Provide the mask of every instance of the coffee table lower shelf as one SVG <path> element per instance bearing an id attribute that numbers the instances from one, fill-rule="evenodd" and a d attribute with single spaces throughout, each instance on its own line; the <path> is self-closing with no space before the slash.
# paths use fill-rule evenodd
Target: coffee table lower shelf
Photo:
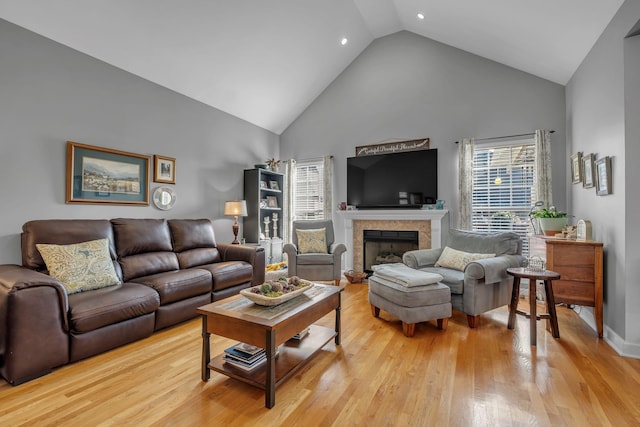
<path id="1" fill-rule="evenodd" d="M 301 340 L 290 340 L 282 344 L 279 348 L 279 353 L 275 360 L 275 385 L 278 386 L 292 375 L 317 353 L 328 343 L 337 336 L 337 332 L 332 329 L 317 325 L 311 325 L 309 333 Z M 246 371 L 224 362 L 223 353 L 212 359 L 208 366 L 212 370 L 261 389 L 266 390 L 266 363 L 265 363 L 251 371 Z"/>

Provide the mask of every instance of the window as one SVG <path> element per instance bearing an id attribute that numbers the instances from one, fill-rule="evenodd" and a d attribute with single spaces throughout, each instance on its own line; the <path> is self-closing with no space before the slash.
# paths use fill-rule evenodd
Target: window
<path id="1" fill-rule="evenodd" d="M 532 140 L 507 143 L 476 145 L 474 153 L 473 170 L 472 229 L 479 232 L 512 231 L 520 235 L 523 242 L 523 255 L 528 256 L 528 235 L 531 225 L 529 215 L 532 204 L 537 200 L 534 187 L 535 173 L 535 145 Z"/>
<path id="2" fill-rule="evenodd" d="M 316 159 L 314 160 L 304 160 L 296 162 L 294 173 L 293 207 L 292 209 L 294 220 L 319 220 L 324 219 L 324 205 L 325 201 L 324 186 L 324 164 L 323 159 Z"/>

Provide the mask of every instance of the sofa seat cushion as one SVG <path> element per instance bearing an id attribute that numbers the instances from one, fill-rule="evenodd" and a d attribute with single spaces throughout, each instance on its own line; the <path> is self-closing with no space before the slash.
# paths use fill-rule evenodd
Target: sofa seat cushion
<path id="1" fill-rule="evenodd" d="M 218 291 L 251 281 L 253 276 L 253 266 L 247 262 L 241 261 L 227 261 L 197 267 L 199 268 L 206 269 L 211 273 L 213 281 L 213 291 Z"/>
<path id="2" fill-rule="evenodd" d="M 156 292 L 144 285 L 133 283 L 126 283 L 120 285 L 69 295 L 69 317 L 71 330 L 80 333 L 89 332 L 110 325 L 155 312 L 160 306 L 159 296 Z"/>
<path id="3" fill-rule="evenodd" d="M 330 265 L 334 264 L 334 258 L 333 254 L 320 254 L 315 253 L 311 254 L 299 254 L 297 257 L 297 265 Z"/>
<path id="4" fill-rule="evenodd" d="M 204 269 L 188 269 L 186 270 L 177 270 L 141 277 L 136 279 L 136 283 L 141 283 L 154 289 L 159 294 L 161 306 L 171 303 L 211 292 L 212 282 L 211 273 Z"/>
<path id="5" fill-rule="evenodd" d="M 442 267 L 426 267 L 419 270 L 434 273 L 436 273 L 442 276 L 444 278 L 440 281 L 447 285 L 450 289 L 452 294 L 463 294 L 464 288 L 464 272 Z"/>

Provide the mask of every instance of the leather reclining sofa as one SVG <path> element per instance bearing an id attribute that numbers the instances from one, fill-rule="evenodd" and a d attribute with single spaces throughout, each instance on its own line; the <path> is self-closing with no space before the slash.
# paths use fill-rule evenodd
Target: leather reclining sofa
<path id="1" fill-rule="evenodd" d="M 107 220 L 38 220 L 24 223 L 22 234 L 22 265 L 0 265 L 0 374 L 11 384 L 16 385 L 49 373 L 53 368 L 89 357 L 151 335 L 155 331 L 197 317 L 196 307 L 236 294 L 242 289 L 264 282 L 265 260 L 263 248 L 226 244 L 216 244 L 212 223 L 208 220 L 120 219 Z M 47 274 L 46 265 L 35 244 L 41 243 L 65 245 L 105 238 L 109 239 L 109 250 L 120 284 L 99 289 L 69 294 L 63 285 Z"/>

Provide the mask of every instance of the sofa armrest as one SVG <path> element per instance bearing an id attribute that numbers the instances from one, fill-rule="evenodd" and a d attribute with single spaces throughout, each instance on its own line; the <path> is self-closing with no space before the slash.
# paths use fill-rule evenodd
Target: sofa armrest
<path id="1" fill-rule="evenodd" d="M 417 269 L 433 266 L 439 258 L 443 250 L 442 248 L 437 248 L 433 249 L 420 249 L 416 250 L 408 251 L 403 254 L 403 263 L 408 266 Z"/>
<path id="2" fill-rule="evenodd" d="M 477 280 L 484 279 L 485 283 L 496 283 L 501 281 L 508 277 L 506 270 L 513 267 L 521 267 L 524 257 L 520 255 L 503 255 L 497 257 L 482 259 L 471 262 L 465 267 L 465 283 L 467 279 L 475 279 Z"/>
<path id="3" fill-rule="evenodd" d="M 47 275 L 18 265 L 0 265 L 0 352 L 2 356 L 1 374 L 9 382 L 15 385 L 49 372 L 52 368 L 68 363 L 69 357 L 68 297 L 65 289 L 59 282 Z"/>
<path id="4" fill-rule="evenodd" d="M 221 255 L 222 261 L 243 261 L 253 265 L 253 272 L 251 286 L 255 286 L 264 283 L 266 266 L 264 248 L 259 246 L 254 246 L 230 244 L 218 244 L 217 247 Z"/>
<path id="5" fill-rule="evenodd" d="M 65 331 L 69 331 L 68 319 L 67 315 L 69 308 L 68 296 L 66 290 L 63 285 L 49 275 L 42 273 L 17 265 L 0 265 L 0 298 L 5 299 L 8 294 L 29 288 L 48 287 L 53 288 L 58 298 L 61 314 L 62 312 L 63 326 Z M 7 308 L 0 304 L 0 310 Z"/>

